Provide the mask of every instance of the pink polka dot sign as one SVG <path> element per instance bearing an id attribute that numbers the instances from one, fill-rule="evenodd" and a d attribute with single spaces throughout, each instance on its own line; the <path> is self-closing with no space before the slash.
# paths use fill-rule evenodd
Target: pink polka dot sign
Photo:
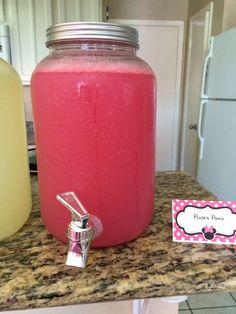
<path id="1" fill-rule="evenodd" d="M 221 244 L 236 244 L 236 202 L 193 200 L 184 200 L 176 199 L 172 201 L 172 211 L 173 233 L 173 241 L 180 242 L 194 242 Z"/>

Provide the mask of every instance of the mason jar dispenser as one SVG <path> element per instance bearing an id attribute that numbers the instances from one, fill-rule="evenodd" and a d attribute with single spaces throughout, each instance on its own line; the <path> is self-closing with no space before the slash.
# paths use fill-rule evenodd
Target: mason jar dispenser
<path id="1" fill-rule="evenodd" d="M 138 35 L 135 29 L 127 26 L 105 23 L 83 23 L 58 24 L 48 28 L 46 44 L 50 51 L 49 56 L 39 63 L 32 76 L 31 87 L 35 128 L 41 212 L 44 223 L 49 232 L 63 242 L 73 243 L 78 230 L 89 230 L 87 234 L 82 231 L 82 242 L 92 242 L 92 247 L 105 247 L 120 244 L 136 238 L 141 234 L 151 221 L 154 205 L 155 139 L 155 90 L 156 86 L 154 74 L 149 65 L 135 55 L 138 45 Z"/>
<path id="2" fill-rule="evenodd" d="M 24 225 L 30 213 L 32 204 L 31 197 L 31 192 L 28 157 L 25 119 L 24 114 L 23 91 L 22 83 L 18 74 L 9 63 L 0 58 L 0 144 L 1 148 L 0 157 L 0 241 L 12 235 Z"/>

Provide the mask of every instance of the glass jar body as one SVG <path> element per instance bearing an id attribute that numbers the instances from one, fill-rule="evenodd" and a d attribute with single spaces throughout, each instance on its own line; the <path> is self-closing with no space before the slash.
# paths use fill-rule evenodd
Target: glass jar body
<path id="1" fill-rule="evenodd" d="M 5 60 L 0 59 L 0 93 L 1 97 L 0 108 L 0 143 L 1 147 L 0 162 L 0 241 L 14 234 L 26 221 L 29 215 L 31 208 L 31 194 L 29 168 L 27 151 L 26 128 L 24 116 L 23 93 L 22 83 L 19 76 L 13 68 Z"/>
<path id="2" fill-rule="evenodd" d="M 92 42 L 76 44 L 65 44 L 54 47 L 50 55 L 39 64 L 33 74 L 31 84 L 36 137 L 37 156 L 39 175 L 39 186 L 42 217 L 49 232 L 62 241 L 66 242 L 66 229 L 71 218 L 69 213 L 56 200 L 56 195 L 66 191 L 75 191 L 89 213 L 97 217 L 101 222 L 103 231 L 93 242 L 93 247 L 103 247 L 123 243 L 135 238 L 147 227 L 153 215 L 154 199 L 155 121 L 155 79 L 153 73 L 148 65 L 136 57 L 134 48 L 128 45 L 113 43 Z"/>

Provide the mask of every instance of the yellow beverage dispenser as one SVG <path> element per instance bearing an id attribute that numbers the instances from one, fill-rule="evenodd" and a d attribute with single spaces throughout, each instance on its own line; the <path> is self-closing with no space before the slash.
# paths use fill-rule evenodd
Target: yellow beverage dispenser
<path id="1" fill-rule="evenodd" d="M 31 192 L 27 148 L 26 129 L 24 116 L 23 95 L 23 90 L 20 78 L 16 71 L 6 62 L 0 58 L 0 240 L 7 238 L 21 228 L 28 218 L 31 208 Z"/>

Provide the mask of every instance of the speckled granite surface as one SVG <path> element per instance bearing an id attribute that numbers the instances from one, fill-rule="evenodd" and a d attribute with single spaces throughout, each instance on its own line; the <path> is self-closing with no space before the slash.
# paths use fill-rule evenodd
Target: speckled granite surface
<path id="1" fill-rule="evenodd" d="M 185 244 L 172 242 L 171 219 L 171 200 L 175 198 L 192 199 L 215 199 L 206 190 L 202 188 L 189 176 L 180 172 L 162 172 L 157 175 L 156 203 L 156 213 L 152 223 L 142 236 L 128 244 L 107 249 L 91 250 L 88 267 L 84 270 L 68 267 L 64 265 L 67 247 L 55 240 L 45 231 L 40 218 L 37 190 L 37 177 L 33 177 L 33 212 L 26 225 L 16 234 L 7 240 L 0 243 L 0 310 L 56 306 L 90 302 L 120 300 L 174 295 L 202 293 L 220 291 L 236 291 L 236 247 L 229 245 Z"/>

